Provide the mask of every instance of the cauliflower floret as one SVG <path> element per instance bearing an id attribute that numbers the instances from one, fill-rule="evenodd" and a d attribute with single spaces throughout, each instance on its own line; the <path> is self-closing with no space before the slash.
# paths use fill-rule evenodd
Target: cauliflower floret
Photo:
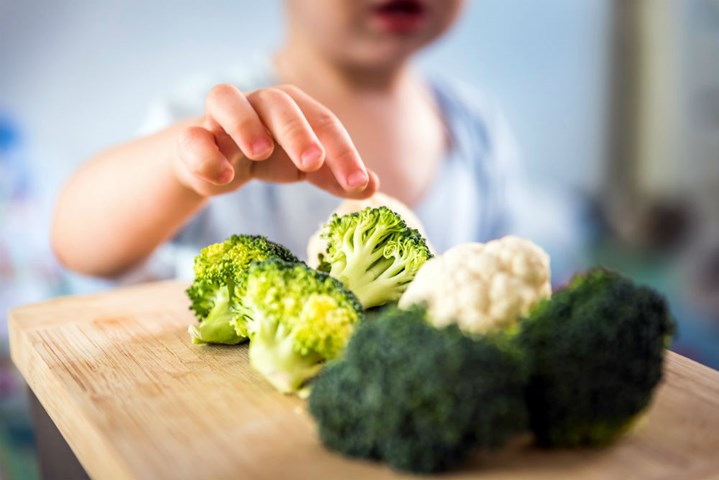
<path id="1" fill-rule="evenodd" d="M 427 238 L 424 228 L 419 219 L 410 208 L 400 201 L 395 198 L 377 191 L 372 197 L 362 200 L 349 199 L 342 202 L 332 213 L 341 216 L 351 213 L 358 212 L 368 207 L 377 207 L 384 206 L 397 213 L 405 222 L 410 227 L 418 230 L 425 239 Z M 316 269 L 319 265 L 319 254 L 325 252 L 327 246 L 327 242 L 321 238 L 322 226 L 310 237 L 307 247 L 307 264 L 311 267 Z M 430 251 L 434 251 L 433 247 L 427 242 Z"/>
<path id="2" fill-rule="evenodd" d="M 493 330 L 511 328 L 541 300 L 551 295 L 549 256 L 545 251 L 531 241 L 513 236 L 509 236 L 486 243 L 468 243 L 457 246 L 427 261 L 421 268 L 401 298 L 399 304 L 402 309 L 414 304 L 424 303 L 428 306 L 429 319 L 435 326 L 440 327 L 455 323 L 464 331 L 471 334 L 484 334 Z"/>

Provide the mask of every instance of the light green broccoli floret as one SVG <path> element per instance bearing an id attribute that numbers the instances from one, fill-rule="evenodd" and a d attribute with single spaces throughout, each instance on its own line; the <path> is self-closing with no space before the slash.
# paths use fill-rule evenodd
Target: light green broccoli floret
<path id="1" fill-rule="evenodd" d="M 278 258 L 292 262 L 299 261 L 288 249 L 261 236 L 241 235 L 233 235 L 224 241 L 204 247 L 194 259 L 194 276 L 193 283 L 186 291 L 191 303 L 190 307 L 200 324 L 190 326 L 189 330 L 193 343 L 237 344 L 246 340 L 250 333 L 248 329 L 252 314 L 238 300 L 244 291 L 246 285 L 247 269 L 252 262 L 273 258 Z"/>
<path id="2" fill-rule="evenodd" d="M 337 280 L 326 274 L 312 269 L 302 263 L 290 263 L 275 259 L 253 264 L 249 267 L 247 287 L 241 301 L 246 308 L 252 312 L 252 327 L 253 333 L 249 347 L 249 358 L 251 366 L 260 373 L 280 392 L 304 395 L 309 391 L 308 381 L 320 371 L 326 361 L 340 356 L 356 325 L 364 316 L 363 310 L 356 297 Z"/>
<path id="3" fill-rule="evenodd" d="M 334 215 L 324 227 L 321 236 L 327 243 L 327 251 L 321 255 L 319 269 L 342 281 L 357 297 L 364 308 L 370 308 L 398 300 L 423 264 L 432 256 L 426 241 L 418 231 L 408 227 L 400 215 L 383 206 L 376 208 L 366 208 L 361 211 L 341 216 Z"/>

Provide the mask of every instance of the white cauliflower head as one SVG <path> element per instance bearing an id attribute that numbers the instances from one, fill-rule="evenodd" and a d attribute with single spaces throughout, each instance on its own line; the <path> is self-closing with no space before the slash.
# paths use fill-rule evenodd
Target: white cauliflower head
<path id="1" fill-rule="evenodd" d="M 471 334 L 483 334 L 491 331 L 510 328 L 516 324 L 521 316 L 527 315 L 532 307 L 542 299 L 551 296 L 549 257 L 545 251 L 531 241 L 513 236 L 509 236 L 486 243 L 468 243 L 459 245 L 427 261 L 421 268 L 401 298 L 399 304 L 402 309 L 418 303 L 427 304 L 430 322 L 439 327 L 455 323 L 464 331 Z"/>
<path id="2" fill-rule="evenodd" d="M 397 213 L 405 222 L 410 227 L 418 230 L 425 239 L 427 238 L 424 228 L 419 219 L 410 208 L 399 200 L 386 194 L 377 191 L 373 196 L 367 199 L 360 200 L 348 199 L 343 201 L 332 213 L 341 216 L 360 211 L 368 207 L 377 207 L 384 206 Z M 323 229 L 322 225 L 310 238 L 307 245 L 307 262 L 310 267 L 315 268 L 319 267 L 319 262 L 318 258 L 320 253 L 325 253 L 327 245 L 326 240 L 322 239 L 321 234 Z M 434 250 L 427 240 L 430 251 Z"/>

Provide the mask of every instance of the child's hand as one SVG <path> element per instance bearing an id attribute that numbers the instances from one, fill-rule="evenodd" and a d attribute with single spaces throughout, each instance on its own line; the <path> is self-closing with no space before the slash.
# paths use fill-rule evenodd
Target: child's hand
<path id="1" fill-rule="evenodd" d="M 181 182 L 202 196 L 210 196 L 233 191 L 252 179 L 272 182 L 285 183 L 307 180 L 318 187 L 338 196 L 358 198 L 369 197 L 378 189 L 378 179 L 374 173 L 366 169 L 346 130 L 336 117 L 325 107 L 294 86 L 282 86 L 258 90 L 245 95 L 234 86 L 222 84 L 214 87 L 207 97 L 205 115 L 201 125 L 185 128 L 180 135 L 178 147 L 181 161 L 175 170 Z"/>

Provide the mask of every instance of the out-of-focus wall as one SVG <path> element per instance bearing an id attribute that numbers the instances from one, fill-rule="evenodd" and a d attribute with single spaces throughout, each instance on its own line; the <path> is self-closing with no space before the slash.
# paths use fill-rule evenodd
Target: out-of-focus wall
<path id="1" fill-rule="evenodd" d="M 22 124 L 34 156 L 51 165 L 64 164 L 63 174 L 75 167 L 92 153 L 134 135 L 152 99 L 189 77 L 224 68 L 229 64 L 241 62 L 243 57 L 255 49 L 268 49 L 277 42 L 281 30 L 279 2 L 223 1 L 105 1 L 1 0 L 0 19 L 0 109 L 15 115 Z"/>

